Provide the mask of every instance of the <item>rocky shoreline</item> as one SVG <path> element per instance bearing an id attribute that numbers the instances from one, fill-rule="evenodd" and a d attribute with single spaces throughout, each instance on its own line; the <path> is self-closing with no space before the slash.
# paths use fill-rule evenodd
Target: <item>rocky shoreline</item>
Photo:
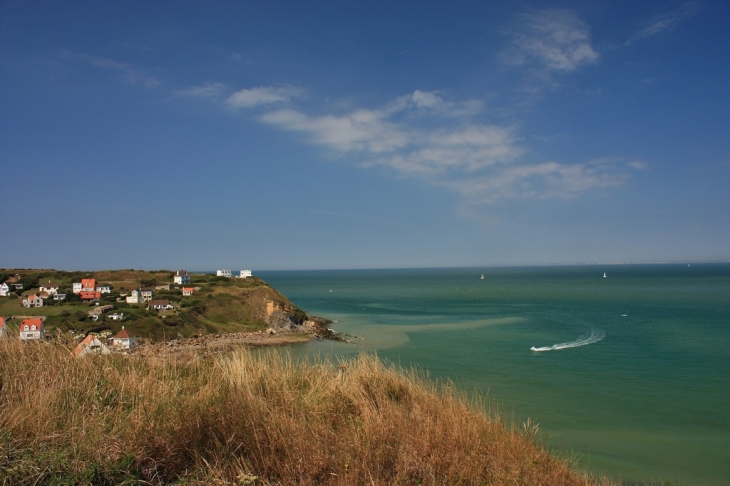
<path id="1" fill-rule="evenodd" d="M 148 356 L 163 355 L 167 356 L 174 355 L 218 353 L 240 345 L 251 346 L 273 346 L 307 342 L 316 339 L 323 339 L 341 342 L 350 342 L 327 326 L 333 322 L 324 318 L 313 316 L 307 316 L 306 320 L 299 325 L 288 319 L 280 321 L 276 319 L 269 320 L 272 325 L 277 323 L 281 325 L 273 325 L 265 331 L 258 331 L 231 333 L 205 334 L 162 342 L 153 342 L 143 343 L 134 350 L 131 354 Z"/>

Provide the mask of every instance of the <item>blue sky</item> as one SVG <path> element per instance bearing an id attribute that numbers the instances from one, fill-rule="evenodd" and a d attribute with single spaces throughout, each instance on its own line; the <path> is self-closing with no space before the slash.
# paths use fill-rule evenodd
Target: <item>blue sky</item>
<path id="1" fill-rule="evenodd" d="M 116 268 L 254 269 L 368 268 L 675 261 L 727 261 L 730 257 L 730 5 L 726 2 L 87 2 L 9 2 L 0 3 L 0 227 L 3 237 L 0 266 L 81 269 Z"/>

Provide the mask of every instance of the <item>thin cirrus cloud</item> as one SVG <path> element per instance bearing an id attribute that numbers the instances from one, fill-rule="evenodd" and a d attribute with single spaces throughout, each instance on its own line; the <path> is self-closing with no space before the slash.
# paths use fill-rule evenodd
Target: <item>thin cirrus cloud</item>
<path id="1" fill-rule="evenodd" d="M 258 106 L 289 101 L 293 97 L 297 95 L 297 90 L 290 87 L 256 87 L 249 89 L 243 89 L 233 93 L 227 98 L 226 103 L 230 108 L 250 108 Z"/>
<path id="2" fill-rule="evenodd" d="M 574 164 L 562 164 L 557 162 L 529 163 L 524 160 L 527 151 L 515 127 L 475 123 L 472 116 L 463 113 L 465 107 L 482 106 L 472 102 L 459 103 L 446 101 L 436 92 L 415 91 L 411 94 L 397 98 L 380 109 L 355 108 L 346 113 L 312 115 L 291 107 L 264 111 L 259 116 L 259 121 L 285 131 L 302 133 L 307 143 L 326 148 L 337 158 L 368 168 L 380 168 L 404 177 L 417 179 L 427 184 L 443 187 L 460 194 L 473 204 L 490 204 L 502 199 L 528 198 L 532 199 L 575 198 L 594 188 L 616 187 L 628 180 L 632 171 L 643 168 L 642 162 L 624 163 L 620 161 L 605 160 Z M 259 92 L 254 88 L 244 92 Z"/>
<path id="3" fill-rule="evenodd" d="M 221 96 L 226 88 L 225 84 L 218 82 L 212 82 L 199 86 L 195 86 L 179 90 L 174 93 L 177 96 L 195 98 L 216 98 Z"/>
<path id="4" fill-rule="evenodd" d="M 83 53 L 77 53 L 67 50 L 62 50 L 59 55 L 60 59 L 77 63 L 83 63 L 96 68 L 107 70 L 118 73 L 124 80 L 130 84 L 137 84 L 149 87 L 156 87 L 160 85 L 160 81 L 143 70 L 129 64 L 106 58 L 102 58 Z"/>
<path id="5" fill-rule="evenodd" d="M 679 23 L 691 17 L 696 13 L 698 6 L 696 2 L 688 2 L 677 9 L 654 17 L 649 23 L 634 36 L 625 42 L 623 46 L 628 46 L 639 40 L 652 37 L 656 35 L 674 30 Z"/>
<path id="6" fill-rule="evenodd" d="M 512 32 L 512 46 L 501 55 L 505 63 L 513 65 L 528 65 L 545 72 L 571 72 L 584 65 L 596 63 L 600 56 L 592 47 L 589 26 L 569 10 L 557 9 L 547 9 L 520 14 L 517 18 L 517 22 Z"/>

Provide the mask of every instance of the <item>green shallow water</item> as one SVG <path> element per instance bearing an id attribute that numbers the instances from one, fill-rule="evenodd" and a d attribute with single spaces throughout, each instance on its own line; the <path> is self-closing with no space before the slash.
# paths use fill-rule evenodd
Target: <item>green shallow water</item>
<path id="1" fill-rule="evenodd" d="M 273 272 L 259 272 L 260 276 L 309 313 L 336 320 L 333 329 L 351 335 L 354 345 L 317 341 L 293 347 L 294 353 L 336 355 L 376 351 L 380 357 L 408 366 L 415 365 L 428 371 L 432 377 L 448 378 L 467 391 L 486 393 L 505 413 L 520 421 L 529 417 L 539 425 L 549 445 L 574 451 L 589 470 L 631 483 L 656 480 L 677 480 L 690 485 L 726 485 L 730 477 L 730 264 L 649 265 L 557 267 Z M 531 348 L 562 348 L 535 353 Z"/>

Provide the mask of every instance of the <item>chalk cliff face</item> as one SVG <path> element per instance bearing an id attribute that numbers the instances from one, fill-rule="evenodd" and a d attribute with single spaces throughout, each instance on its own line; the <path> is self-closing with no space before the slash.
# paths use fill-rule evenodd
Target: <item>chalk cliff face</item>
<path id="1" fill-rule="evenodd" d="M 315 316 L 308 316 L 300 309 L 290 303 L 276 303 L 272 301 L 266 301 L 266 311 L 269 327 L 272 330 L 276 332 L 285 332 L 289 331 L 311 333 L 321 338 L 342 341 L 342 339 L 327 326 L 333 321 L 327 319 Z"/>

